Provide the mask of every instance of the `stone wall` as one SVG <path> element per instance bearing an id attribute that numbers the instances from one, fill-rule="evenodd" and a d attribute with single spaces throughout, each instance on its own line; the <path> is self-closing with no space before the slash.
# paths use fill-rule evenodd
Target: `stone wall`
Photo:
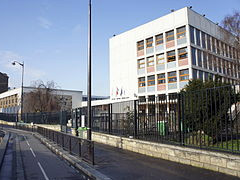
<path id="1" fill-rule="evenodd" d="M 194 166 L 211 170 L 220 172 L 231 175 L 240 177 L 240 156 L 226 153 L 213 152 L 204 150 L 200 150 L 184 147 L 163 144 L 150 142 L 133 139 L 116 136 L 99 133 L 93 132 L 92 137 L 93 141 L 123 149 L 150 156 L 153 157 L 160 158 L 180 163 Z"/>

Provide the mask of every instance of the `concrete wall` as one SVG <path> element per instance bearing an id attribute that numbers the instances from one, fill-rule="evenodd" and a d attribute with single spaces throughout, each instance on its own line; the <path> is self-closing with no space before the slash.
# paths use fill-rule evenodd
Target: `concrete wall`
<path id="1" fill-rule="evenodd" d="M 212 152 L 204 150 L 198 150 L 190 148 L 163 144 L 144 141 L 105 134 L 93 132 L 92 137 L 93 141 L 108 145 L 127 150 L 146 155 L 153 157 L 160 158 L 180 163 L 190 165 L 215 171 L 231 175 L 240 177 L 240 156 L 228 154 L 226 153 Z"/>

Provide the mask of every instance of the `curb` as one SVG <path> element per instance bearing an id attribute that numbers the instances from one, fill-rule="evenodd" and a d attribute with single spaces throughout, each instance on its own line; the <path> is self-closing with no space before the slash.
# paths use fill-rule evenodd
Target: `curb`
<path id="1" fill-rule="evenodd" d="M 78 158 L 71 155 L 66 151 L 62 149 L 57 145 L 51 142 L 45 138 L 35 133 L 33 135 L 38 139 L 45 145 L 53 152 L 57 155 L 63 159 L 64 159 L 67 161 L 74 167 L 78 170 L 83 173 L 91 179 L 100 180 L 110 180 L 112 179 L 103 174 L 98 171 L 84 162 Z"/>

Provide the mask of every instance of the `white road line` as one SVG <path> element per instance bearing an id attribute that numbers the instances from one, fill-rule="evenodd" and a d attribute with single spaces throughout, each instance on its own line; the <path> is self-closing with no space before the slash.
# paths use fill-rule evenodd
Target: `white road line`
<path id="1" fill-rule="evenodd" d="M 36 156 L 31 147 L 30 149 L 34 157 L 36 158 Z"/>
<path id="2" fill-rule="evenodd" d="M 40 163 L 38 161 L 38 164 L 44 176 L 45 180 L 49 180 L 49 179 L 46 174 Z"/>
<path id="3" fill-rule="evenodd" d="M 24 135 L 25 141 L 26 141 L 28 146 L 30 147 L 30 145 L 28 141 Z"/>

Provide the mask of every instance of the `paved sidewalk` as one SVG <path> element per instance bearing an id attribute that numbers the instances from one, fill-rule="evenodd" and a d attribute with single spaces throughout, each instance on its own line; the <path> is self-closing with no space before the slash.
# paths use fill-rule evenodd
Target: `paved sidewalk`
<path id="1" fill-rule="evenodd" d="M 112 179 L 117 180 L 179 180 L 228 180 L 239 179 L 239 178 L 208 170 L 194 167 L 156 158 L 149 157 L 147 156 L 113 147 L 101 144 L 95 143 L 95 155 L 96 169 Z"/>

